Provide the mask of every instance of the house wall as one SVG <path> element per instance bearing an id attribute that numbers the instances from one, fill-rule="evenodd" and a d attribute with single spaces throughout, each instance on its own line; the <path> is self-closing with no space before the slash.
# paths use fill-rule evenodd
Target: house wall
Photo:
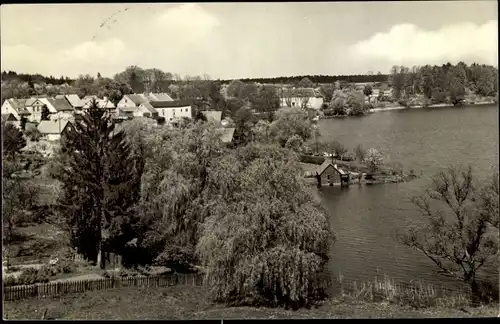
<path id="1" fill-rule="evenodd" d="M 1 114 L 7 114 L 12 113 L 19 121 L 20 119 L 20 117 L 18 113 L 6 99 L 1 107 Z"/>
<path id="2" fill-rule="evenodd" d="M 331 183 L 336 185 L 340 185 L 341 181 L 341 177 L 339 173 L 334 169 L 332 165 L 329 165 L 326 169 L 321 175 L 321 181 L 322 185 L 327 185 Z"/>
<path id="3" fill-rule="evenodd" d="M 281 107 L 288 107 L 288 103 L 290 100 L 292 107 L 302 107 L 303 99 L 302 97 L 294 97 L 290 98 L 281 98 L 280 101 Z M 319 97 L 309 97 L 306 105 L 307 105 L 308 108 L 320 109 L 323 103 L 323 98 Z"/>
<path id="4" fill-rule="evenodd" d="M 135 117 L 151 117 L 151 112 L 146 108 L 142 105 L 141 105 L 131 114 Z"/>
<path id="5" fill-rule="evenodd" d="M 181 118 L 183 117 L 192 118 L 191 110 L 191 106 L 183 106 L 185 107 L 165 108 L 156 108 L 159 117 L 164 117 L 167 122 L 172 120 L 175 118 Z"/>
<path id="6" fill-rule="evenodd" d="M 39 122 L 41 121 L 42 111 L 44 104 L 38 101 L 31 106 L 30 107 L 26 107 L 29 112 L 31 113 L 28 117 L 28 121 L 33 122 Z"/>
<path id="7" fill-rule="evenodd" d="M 116 107 L 119 108 L 130 108 L 137 107 L 135 103 L 129 98 L 127 97 L 129 96 L 124 96 L 118 103 Z"/>
<path id="8" fill-rule="evenodd" d="M 74 120 L 74 115 L 70 112 L 64 111 L 62 111 L 54 114 L 50 114 L 49 117 L 50 120 L 59 120 L 57 119 L 66 120 Z"/>

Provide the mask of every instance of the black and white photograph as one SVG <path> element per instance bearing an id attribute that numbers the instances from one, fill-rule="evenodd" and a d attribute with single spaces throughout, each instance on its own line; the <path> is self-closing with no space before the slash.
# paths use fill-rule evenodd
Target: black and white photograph
<path id="1" fill-rule="evenodd" d="M 303 2 L 9 3 L 0 6 L 2 189 L 2 274 L 3 320 L 214 320 L 220 323 L 230 320 L 457 318 L 499 318 L 499 196 L 498 1 L 489 0 L 469 1 L 361 1 Z"/>

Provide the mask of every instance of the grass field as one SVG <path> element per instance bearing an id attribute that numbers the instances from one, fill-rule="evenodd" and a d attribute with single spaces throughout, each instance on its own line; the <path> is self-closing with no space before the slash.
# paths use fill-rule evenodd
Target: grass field
<path id="1" fill-rule="evenodd" d="M 5 301 L 4 308 L 4 319 L 41 319 L 45 312 L 44 319 L 58 319 L 75 320 L 79 319 L 94 320 L 114 320 L 195 319 L 287 319 L 298 318 L 302 319 L 325 318 L 377 318 L 452 317 L 494 317 L 498 315 L 498 306 L 487 306 L 474 309 L 468 308 L 464 310 L 448 308 L 429 308 L 417 310 L 408 306 L 404 307 L 387 303 L 361 302 L 351 301 L 344 299 L 333 299 L 325 301 L 322 305 L 310 309 L 288 310 L 281 308 L 230 307 L 210 302 L 207 292 L 203 287 L 193 287 L 178 286 L 165 288 L 121 288 L 53 298 L 37 298 L 13 302 Z"/>

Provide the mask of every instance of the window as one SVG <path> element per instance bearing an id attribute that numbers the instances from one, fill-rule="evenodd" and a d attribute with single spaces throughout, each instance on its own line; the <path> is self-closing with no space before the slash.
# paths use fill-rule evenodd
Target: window
<path id="1" fill-rule="evenodd" d="M 330 180 L 330 175 L 327 175 L 327 179 Z"/>

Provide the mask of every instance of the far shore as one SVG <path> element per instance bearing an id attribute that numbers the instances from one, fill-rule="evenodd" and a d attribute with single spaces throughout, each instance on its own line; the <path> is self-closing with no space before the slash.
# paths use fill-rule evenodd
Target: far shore
<path id="1" fill-rule="evenodd" d="M 418 105 L 407 107 L 403 106 L 399 106 L 383 108 L 374 108 L 369 110 L 370 113 L 375 112 L 385 111 L 396 110 L 409 109 L 430 108 L 439 108 L 450 107 L 454 107 L 454 105 L 450 104 L 435 104 L 433 105 L 424 106 L 422 105 Z M 485 102 L 480 102 L 465 104 L 467 106 L 471 106 L 488 105 L 495 104 L 495 102 L 493 101 L 483 101 Z"/>
<path id="2" fill-rule="evenodd" d="M 381 112 L 385 111 L 398 110 L 410 109 L 431 108 L 436 108 L 455 107 L 454 105 L 450 104 L 446 104 L 442 103 L 444 104 L 437 104 L 425 106 L 421 105 L 417 105 L 408 107 L 402 106 L 397 106 L 381 108 L 374 108 L 369 110 L 369 113 Z M 493 101 L 482 101 L 484 102 L 480 102 L 465 104 L 465 106 L 475 106 L 488 105 L 497 104 Z M 323 116 L 319 118 L 321 119 L 331 119 L 344 118 L 351 117 L 348 115 L 335 115 L 331 116 Z"/>

